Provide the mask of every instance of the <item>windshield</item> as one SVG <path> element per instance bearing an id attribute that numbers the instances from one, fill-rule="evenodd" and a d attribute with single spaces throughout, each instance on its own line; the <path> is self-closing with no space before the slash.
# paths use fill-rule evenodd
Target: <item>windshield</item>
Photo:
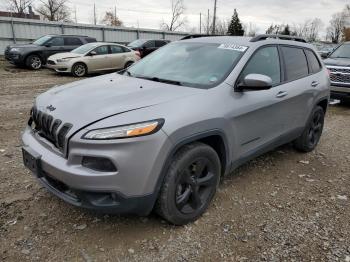
<path id="1" fill-rule="evenodd" d="M 128 47 L 139 47 L 147 41 L 145 40 L 144 40 L 138 39 L 140 40 L 136 40 L 128 44 Z"/>
<path id="2" fill-rule="evenodd" d="M 340 47 L 336 49 L 330 56 L 332 58 L 350 58 L 350 44 L 344 44 L 340 46 L 338 46 Z"/>
<path id="3" fill-rule="evenodd" d="M 98 44 L 94 43 L 89 43 L 84 45 L 83 45 L 71 51 L 71 53 L 80 54 L 84 54 L 88 52 L 92 49 L 98 46 Z"/>
<path id="4" fill-rule="evenodd" d="M 38 45 L 42 45 L 52 38 L 52 36 L 44 36 L 42 37 L 41 37 L 35 41 L 34 40 L 33 44 Z"/>
<path id="5" fill-rule="evenodd" d="M 164 82 L 200 88 L 209 88 L 217 85 L 225 79 L 239 60 L 243 53 L 246 51 L 247 47 L 230 44 L 224 44 L 176 42 L 168 45 L 162 48 L 141 60 L 129 69 L 125 74 L 135 77 L 144 78 L 155 81 Z"/>

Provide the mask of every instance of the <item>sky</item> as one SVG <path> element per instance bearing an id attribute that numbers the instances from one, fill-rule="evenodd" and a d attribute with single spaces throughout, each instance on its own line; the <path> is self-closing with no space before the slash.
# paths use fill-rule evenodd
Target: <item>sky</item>
<path id="1" fill-rule="evenodd" d="M 346 4 L 350 4 L 350 0 L 245 0 L 217 0 L 217 16 L 225 20 L 229 19 L 232 15 L 234 8 L 236 8 L 243 23 L 247 23 L 251 22 L 256 24 L 259 32 L 264 32 L 271 23 L 287 23 L 291 25 L 310 19 L 317 17 L 323 21 L 324 25 L 324 31 L 329 22 L 333 13 L 340 12 Z M 112 10 L 116 5 L 117 15 L 123 22 L 125 26 L 145 28 L 159 29 L 161 22 L 170 20 L 171 0 L 88 0 L 69 0 L 70 7 L 77 10 L 77 21 L 80 23 L 93 23 L 93 6 L 95 1 L 99 22 L 102 18 L 105 11 Z M 214 0 L 184 0 L 186 10 L 185 15 L 188 21 L 187 26 L 181 31 L 188 31 L 193 28 L 199 29 L 199 14 L 203 13 L 203 20 L 207 14 L 209 8 L 212 15 Z M 0 0 L 3 4 L 6 0 Z M 74 19 L 74 11 L 72 15 Z"/>

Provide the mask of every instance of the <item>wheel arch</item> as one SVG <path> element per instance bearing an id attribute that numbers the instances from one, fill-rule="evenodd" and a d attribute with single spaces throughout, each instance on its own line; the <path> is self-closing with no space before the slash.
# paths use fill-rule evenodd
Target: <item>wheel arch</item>
<path id="1" fill-rule="evenodd" d="M 327 112 L 329 100 L 328 98 L 322 98 L 317 102 L 316 106 L 319 106 L 323 108 L 325 114 Z"/>
<path id="2" fill-rule="evenodd" d="M 201 142 L 210 146 L 217 152 L 222 166 L 221 175 L 227 174 L 231 169 L 230 153 L 229 149 L 228 140 L 224 132 L 218 129 L 214 129 L 216 130 L 211 130 L 195 134 L 185 138 L 175 144 L 170 151 L 164 163 L 158 178 L 155 189 L 153 193 L 153 198 L 154 202 L 151 207 L 153 207 L 157 199 L 166 174 L 170 166 L 172 158 L 178 151 L 182 147 L 191 143 L 197 142 Z"/>

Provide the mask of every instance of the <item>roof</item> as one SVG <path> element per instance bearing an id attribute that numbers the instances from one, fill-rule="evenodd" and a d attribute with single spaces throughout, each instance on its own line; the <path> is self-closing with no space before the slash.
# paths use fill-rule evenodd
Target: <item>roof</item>
<path id="1" fill-rule="evenodd" d="M 188 42 L 211 43 L 224 44 L 224 43 L 241 45 L 251 47 L 256 47 L 268 44 L 283 44 L 299 46 L 304 47 L 312 48 L 312 45 L 304 42 L 299 41 L 275 38 L 267 37 L 263 37 L 257 41 L 256 42 L 256 37 L 250 37 L 230 36 L 216 36 L 212 37 L 207 37 L 195 38 L 186 40 L 182 40 Z"/>

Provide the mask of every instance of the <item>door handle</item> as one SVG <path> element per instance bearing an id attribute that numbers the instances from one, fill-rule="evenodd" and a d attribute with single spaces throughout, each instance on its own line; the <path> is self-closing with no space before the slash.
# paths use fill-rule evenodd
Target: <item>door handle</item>
<path id="1" fill-rule="evenodd" d="M 317 87 L 319 84 L 319 82 L 315 81 L 314 80 L 311 84 L 312 87 Z"/>
<path id="2" fill-rule="evenodd" d="M 278 98 L 282 98 L 288 95 L 289 94 L 285 91 L 281 91 L 277 93 L 276 97 Z"/>

